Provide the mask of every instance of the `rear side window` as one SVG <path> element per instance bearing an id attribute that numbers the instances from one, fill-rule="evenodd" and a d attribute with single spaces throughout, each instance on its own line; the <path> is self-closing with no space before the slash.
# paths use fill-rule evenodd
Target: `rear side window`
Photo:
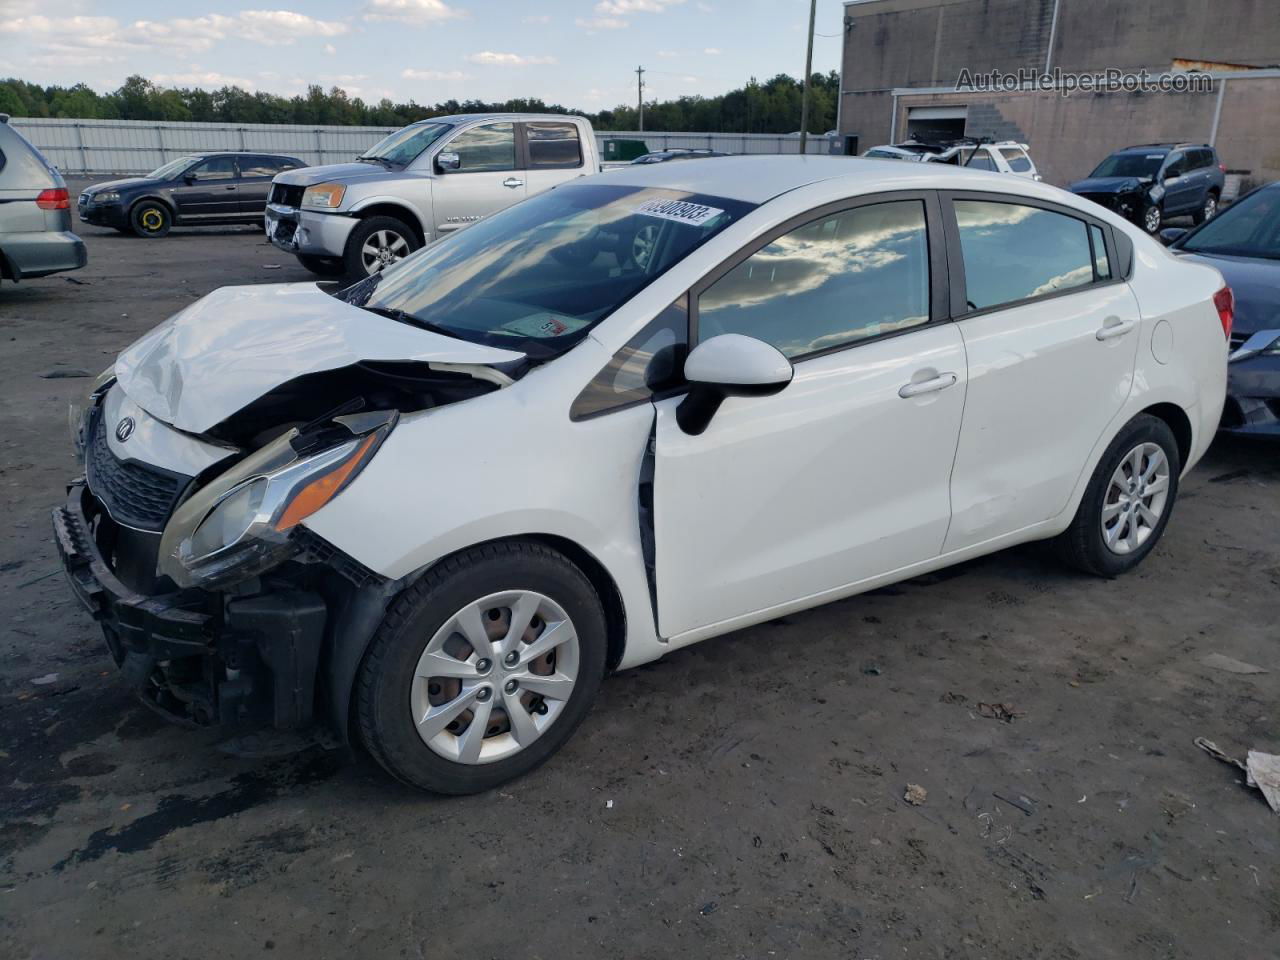
<path id="1" fill-rule="evenodd" d="M 267 157 L 241 157 L 240 162 L 241 176 L 246 179 L 255 178 L 272 178 L 283 169 L 287 169 L 288 165 L 284 164 L 279 160 Z"/>
<path id="2" fill-rule="evenodd" d="M 995 171 L 996 167 L 991 157 L 983 150 L 977 150 L 967 164 L 969 168 L 982 170 Z"/>
<path id="3" fill-rule="evenodd" d="M 926 217 L 923 201 L 905 200 L 862 206 L 809 222 L 776 239 L 727 272 L 700 295 L 698 303 L 698 340 L 726 333 L 740 333 L 767 341 L 792 359 L 929 322 L 929 271 Z"/>
<path id="4" fill-rule="evenodd" d="M 1086 222 L 1060 213 L 1021 204 L 956 199 L 954 205 L 963 258 L 969 310 L 980 310 L 1051 294 L 1094 282 L 1094 263 Z"/>
<path id="5" fill-rule="evenodd" d="M 1026 154 L 1020 148 L 1001 148 L 1001 153 L 1004 158 L 1013 172 L 1027 172 L 1032 169 L 1032 165 Z"/>
<path id="6" fill-rule="evenodd" d="M 529 162 L 532 167 L 574 167 L 582 165 L 582 153 L 577 126 L 571 123 L 536 122 L 525 125 L 529 156 Z"/>

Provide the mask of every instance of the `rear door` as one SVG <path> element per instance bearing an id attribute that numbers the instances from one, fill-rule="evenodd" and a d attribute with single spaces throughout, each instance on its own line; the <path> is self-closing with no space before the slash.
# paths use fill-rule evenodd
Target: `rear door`
<path id="1" fill-rule="evenodd" d="M 526 195 L 526 177 L 517 143 L 517 125 L 512 122 L 494 122 L 465 129 L 443 145 L 440 152 L 457 154 L 461 164 L 457 170 L 438 171 L 432 186 L 435 228 L 438 233 L 447 233 L 464 227 L 524 199 Z"/>
<path id="2" fill-rule="evenodd" d="M 239 171 L 238 206 L 239 212 L 247 217 L 258 217 L 264 213 L 274 176 L 283 171 L 294 168 L 296 164 L 279 157 L 255 155 L 247 155 L 239 158 Z"/>
<path id="3" fill-rule="evenodd" d="M 530 196 L 585 174 L 585 156 L 579 126 L 571 121 L 532 121 L 521 124 L 525 155 L 526 193 Z"/>
<path id="4" fill-rule="evenodd" d="M 978 544 L 1054 517 L 1064 509 L 1095 444 L 1104 435 L 1130 393 L 1140 329 L 1139 307 L 1128 285 L 1111 265 L 1118 263 L 1109 227 L 1069 208 L 1000 194 L 954 193 L 941 204 L 947 225 L 953 313 L 969 360 L 964 416 L 951 484 L 952 522 L 944 550 L 949 552 Z"/>
<path id="5" fill-rule="evenodd" d="M 240 216 L 238 169 L 235 156 L 225 155 L 206 159 L 188 170 L 179 185 L 174 188 L 171 195 L 175 203 L 179 217 L 189 221 L 231 218 Z"/>

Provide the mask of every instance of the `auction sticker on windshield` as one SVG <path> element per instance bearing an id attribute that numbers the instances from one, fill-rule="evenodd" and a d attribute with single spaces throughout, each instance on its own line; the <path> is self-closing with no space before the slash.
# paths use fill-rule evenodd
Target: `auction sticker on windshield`
<path id="1" fill-rule="evenodd" d="M 635 209 L 635 213 L 683 223 L 695 226 L 701 226 L 724 212 L 723 210 L 687 201 L 662 200 L 654 199 L 642 203 Z"/>
<path id="2" fill-rule="evenodd" d="M 587 322 L 583 319 L 549 312 L 539 312 L 502 325 L 502 330 L 533 338 L 551 338 L 580 328 Z"/>

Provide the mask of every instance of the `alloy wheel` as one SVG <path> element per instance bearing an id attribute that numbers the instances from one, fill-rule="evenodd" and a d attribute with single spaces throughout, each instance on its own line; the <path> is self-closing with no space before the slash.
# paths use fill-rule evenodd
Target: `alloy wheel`
<path id="1" fill-rule="evenodd" d="M 1211 219 L 1216 215 L 1217 205 L 1217 199 L 1210 194 L 1206 199 L 1203 211 L 1203 217 L 1206 221 Z"/>
<path id="2" fill-rule="evenodd" d="M 632 242 L 632 258 L 642 270 L 647 268 L 654 253 L 658 237 L 658 228 L 653 225 L 648 225 L 641 228 L 634 236 Z"/>
<path id="3" fill-rule="evenodd" d="M 409 704 L 419 736 L 433 752 L 451 761 L 466 764 L 484 764 L 511 757 L 539 738 L 560 717 L 574 689 L 579 665 L 579 641 L 574 625 L 564 609 L 549 597 L 532 591 L 514 590 L 485 596 L 457 611 L 431 637 L 419 659 L 411 687 Z"/>
<path id="4" fill-rule="evenodd" d="M 1158 444 L 1147 442 L 1135 447 L 1124 457 L 1113 473 L 1104 498 L 1101 516 L 1101 530 L 1104 544 L 1115 554 L 1126 555 L 1140 548 L 1154 532 L 1167 506 L 1170 482 L 1170 463 L 1163 450 Z"/>
<path id="5" fill-rule="evenodd" d="M 361 261 L 367 275 L 377 274 L 392 264 L 404 258 L 410 251 L 409 244 L 405 237 L 393 230 L 384 229 L 375 231 L 366 239 L 361 249 Z"/>
<path id="6" fill-rule="evenodd" d="M 1161 213 L 1159 207 L 1153 206 L 1148 208 L 1144 216 L 1144 226 L 1147 232 L 1154 235 L 1159 229 L 1161 222 Z"/>

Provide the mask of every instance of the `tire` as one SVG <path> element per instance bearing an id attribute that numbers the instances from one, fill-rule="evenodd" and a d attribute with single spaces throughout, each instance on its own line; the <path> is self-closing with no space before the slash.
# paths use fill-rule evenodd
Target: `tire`
<path id="1" fill-rule="evenodd" d="M 312 273 L 322 277 L 331 278 L 344 276 L 345 268 L 342 258 L 297 254 L 297 259 L 302 266 Z"/>
<path id="2" fill-rule="evenodd" d="M 1132 570 L 1150 553 L 1164 532 L 1176 501 L 1181 464 L 1177 442 L 1169 426 L 1161 419 L 1143 413 L 1130 421 L 1110 444 L 1096 467 L 1070 527 L 1054 541 L 1059 557 L 1070 566 L 1098 576 L 1112 578 Z M 1132 473 L 1135 451 L 1146 448 L 1140 460 L 1144 474 L 1149 471 L 1154 479 L 1147 485 L 1140 485 L 1134 493 L 1121 492 L 1113 482 L 1122 472 Z M 1134 494 L 1147 509 L 1127 512 L 1120 506 Z M 1163 488 L 1144 495 L 1145 489 L 1155 489 L 1162 475 L 1165 481 Z M 1154 453 L 1157 448 L 1164 458 L 1164 469 L 1160 468 Z M 1116 545 L 1108 546 L 1110 530 L 1116 533 Z M 1112 515 L 1112 519 L 1104 522 L 1104 511 Z M 1155 524 L 1149 522 L 1154 512 Z"/>
<path id="3" fill-rule="evenodd" d="M 350 234 L 344 251 L 343 262 L 345 274 L 354 280 L 359 280 L 379 272 L 391 263 L 395 262 L 417 249 L 420 245 L 415 232 L 401 220 L 386 216 L 373 216 L 361 221 Z M 388 251 L 381 260 L 370 260 L 370 250 L 373 246 Z"/>
<path id="4" fill-rule="evenodd" d="M 1144 209 L 1142 218 L 1139 224 L 1149 235 L 1157 235 L 1163 223 L 1163 214 L 1160 205 L 1156 204 L 1148 204 Z"/>
<path id="5" fill-rule="evenodd" d="M 134 206 L 130 213 L 130 220 L 133 232 L 140 237 L 153 239 L 167 236 L 172 226 L 172 216 L 168 208 L 159 202 L 151 201 L 144 201 Z"/>
<path id="6" fill-rule="evenodd" d="M 1193 222 L 1197 225 L 1201 224 L 1211 219 L 1216 215 L 1218 206 L 1218 196 L 1216 192 L 1210 191 L 1207 195 L 1204 203 L 1200 209 L 1193 214 Z"/>
<path id="7" fill-rule="evenodd" d="M 587 715 L 604 675 L 607 643 L 605 617 L 599 598 L 582 571 L 550 547 L 531 541 L 496 542 L 468 549 L 438 564 L 396 598 L 374 637 L 356 680 L 355 706 L 361 739 L 377 762 L 402 782 L 431 792 L 459 795 L 481 792 L 535 769 L 560 748 Z M 563 683 L 564 674 L 574 674 L 566 697 L 533 694 L 545 656 L 509 671 L 503 644 L 512 611 L 528 598 L 539 605 L 527 631 L 514 641 L 521 657 L 536 652 L 532 644 L 550 637 L 561 614 L 568 620 L 568 640 L 554 649 L 555 661 L 543 682 Z M 494 642 L 488 668 L 481 659 L 486 652 L 463 640 L 467 611 L 476 611 L 472 624 L 484 627 Z M 535 731 L 523 746 L 514 730 Z M 520 725 L 508 711 L 509 703 L 524 714 Z M 471 738 L 476 719 L 484 719 L 479 738 Z M 506 621 L 491 617 L 506 602 Z M 520 677 L 515 693 L 508 693 L 512 677 Z M 420 735 L 417 717 L 422 716 L 427 731 Z M 489 702 L 486 710 L 479 701 L 484 695 Z M 461 758 L 471 746 L 470 762 Z M 487 684 L 488 695 L 477 692 Z"/>

